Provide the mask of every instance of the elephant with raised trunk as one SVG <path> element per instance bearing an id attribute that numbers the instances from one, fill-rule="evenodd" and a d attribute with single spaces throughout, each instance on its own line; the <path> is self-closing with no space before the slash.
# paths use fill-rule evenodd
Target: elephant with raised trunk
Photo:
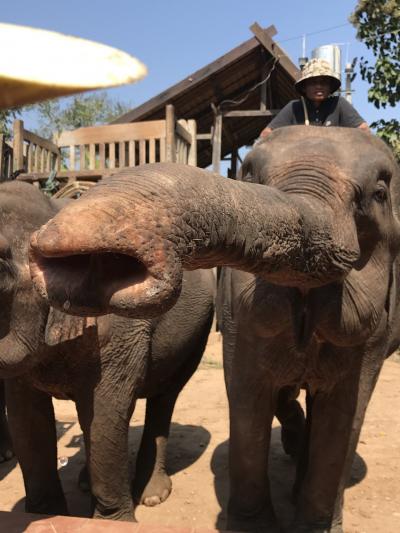
<path id="1" fill-rule="evenodd" d="M 149 165 L 119 173 L 96 187 L 49 222 L 31 240 L 31 273 L 38 290 L 57 307 L 75 314 L 101 314 L 109 312 L 131 316 L 150 316 L 175 302 L 181 287 L 182 270 L 225 266 L 221 282 L 219 320 L 224 336 L 224 362 L 230 410 L 230 496 L 228 506 L 228 529 L 271 531 L 277 526 L 271 501 L 267 470 L 271 423 L 281 395 L 294 394 L 302 387 L 307 388 L 307 416 L 294 489 L 297 510 L 291 532 L 342 532 L 343 495 L 366 409 L 384 360 L 400 342 L 399 285 L 399 263 L 400 227 L 398 215 L 400 172 L 388 148 L 378 139 L 355 129 L 297 127 L 277 129 L 250 153 L 243 163 L 242 181 L 231 181 L 199 169 L 170 164 Z M 118 277 L 107 276 L 106 271 L 118 271 Z"/>
<path id="2" fill-rule="evenodd" d="M 143 319 L 134 319 L 109 314 L 105 316 L 84 318 L 70 316 L 49 306 L 34 289 L 29 273 L 28 250 L 30 234 L 56 214 L 58 206 L 31 185 L 19 182 L 0 184 L 0 291 L 2 307 L 0 313 L 0 378 L 5 377 L 8 415 L 15 452 L 20 463 L 25 483 L 27 511 L 48 514 L 64 514 L 68 511 L 57 470 L 57 442 L 52 397 L 74 400 L 84 438 L 89 478 L 94 501 L 94 515 L 98 518 L 134 520 L 134 502 L 154 505 L 165 500 L 171 491 L 171 483 L 166 470 L 166 447 L 171 417 L 177 396 L 198 365 L 206 343 L 213 316 L 215 284 L 212 272 L 203 270 L 185 273 L 182 292 L 174 308 L 161 316 Z M 145 425 L 137 458 L 135 475 L 132 487 L 129 473 L 128 438 L 129 423 L 138 397 L 147 399 Z M 115 276 L 122 284 L 125 265 L 124 257 L 109 256 L 108 272 L 102 272 L 106 284 L 108 274 Z"/>

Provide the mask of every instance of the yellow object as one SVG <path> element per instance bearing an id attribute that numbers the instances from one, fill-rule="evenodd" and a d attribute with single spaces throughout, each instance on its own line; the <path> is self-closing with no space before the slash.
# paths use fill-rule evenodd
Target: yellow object
<path id="1" fill-rule="evenodd" d="M 33 103 L 43 100 L 85 91 L 122 85 L 138 81 L 147 74 L 147 68 L 142 62 L 126 53 L 108 46 L 87 40 L 50 31 L 16 25 L 0 23 L 0 109 Z"/>

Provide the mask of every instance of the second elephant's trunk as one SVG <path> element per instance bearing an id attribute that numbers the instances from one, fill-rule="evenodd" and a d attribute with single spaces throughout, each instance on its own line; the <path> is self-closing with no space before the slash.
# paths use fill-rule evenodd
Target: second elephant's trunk
<path id="1" fill-rule="evenodd" d="M 272 282 L 288 286 L 315 287 L 342 278 L 349 270 L 359 254 L 355 227 L 350 217 L 344 231 L 336 230 L 335 217 L 347 215 L 326 207 L 319 202 L 286 194 L 272 187 L 232 181 L 200 169 L 174 164 L 153 164 L 119 173 L 90 190 L 83 198 L 69 205 L 32 237 L 31 245 L 31 273 L 38 290 L 55 305 L 75 314 L 101 314 L 109 312 L 144 317 L 163 312 L 175 302 L 180 290 L 182 269 L 207 268 L 224 265 L 254 273 Z"/>

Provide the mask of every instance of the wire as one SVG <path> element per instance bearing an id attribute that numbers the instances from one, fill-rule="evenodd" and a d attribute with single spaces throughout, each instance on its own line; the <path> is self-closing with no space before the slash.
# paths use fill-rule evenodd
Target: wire
<path id="1" fill-rule="evenodd" d="M 346 23 L 339 25 L 315 31 L 315 32 L 306 33 L 301 35 L 277 41 L 275 42 L 279 43 L 277 44 L 301 38 L 305 35 L 307 36 L 314 35 L 330 31 L 336 29 L 351 25 L 351 23 Z"/>
<path id="2" fill-rule="evenodd" d="M 279 56 L 278 56 L 274 58 L 274 62 L 266 78 L 259 82 L 257 84 L 247 91 L 245 97 L 240 100 L 224 100 L 218 105 L 218 109 L 219 109 L 225 104 L 229 103 L 233 105 L 239 105 L 246 101 L 250 94 L 252 92 L 259 87 L 268 81 L 276 67 L 278 62 L 279 62 L 280 58 Z"/>

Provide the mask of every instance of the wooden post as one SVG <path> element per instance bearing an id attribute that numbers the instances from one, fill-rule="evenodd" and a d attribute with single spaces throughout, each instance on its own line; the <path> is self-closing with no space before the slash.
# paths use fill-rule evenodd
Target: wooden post
<path id="1" fill-rule="evenodd" d="M 4 135 L 0 133 L 0 181 L 5 179 L 5 146 Z"/>
<path id="2" fill-rule="evenodd" d="M 24 128 L 23 121 L 18 119 L 14 121 L 13 130 L 13 172 L 20 170 L 24 170 L 23 144 L 23 136 Z"/>
<path id="3" fill-rule="evenodd" d="M 238 151 L 236 146 L 232 149 L 231 159 L 230 178 L 235 179 L 236 179 L 237 173 L 237 161 Z"/>
<path id="4" fill-rule="evenodd" d="M 190 147 L 189 146 L 188 160 L 188 164 L 193 166 L 197 166 L 197 124 L 195 120 L 191 119 L 187 121 L 187 126 L 188 130 L 192 137 L 192 141 Z"/>
<path id="5" fill-rule="evenodd" d="M 166 154 L 165 160 L 171 162 L 176 162 L 175 132 L 175 111 L 173 105 L 170 104 L 166 106 L 166 141 L 165 156 Z"/>
<path id="6" fill-rule="evenodd" d="M 267 82 L 265 82 L 261 85 L 260 98 L 260 110 L 264 112 L 267 108 Z M 266 55 L 264 49 L 262 55 L 264 63 L 263 66 L 261 70 L 261 81 L 263 80 L 267 77 L 268 73 L 268 69 L 266 63 Z"/>
<path id="7" fill-rule="evenodd" d="M 212 165 L 214 173 L 220 173 L 221 148 L 222 140 L 222 114 L 216 113 L 215 115 L 212 142 Z"/>

